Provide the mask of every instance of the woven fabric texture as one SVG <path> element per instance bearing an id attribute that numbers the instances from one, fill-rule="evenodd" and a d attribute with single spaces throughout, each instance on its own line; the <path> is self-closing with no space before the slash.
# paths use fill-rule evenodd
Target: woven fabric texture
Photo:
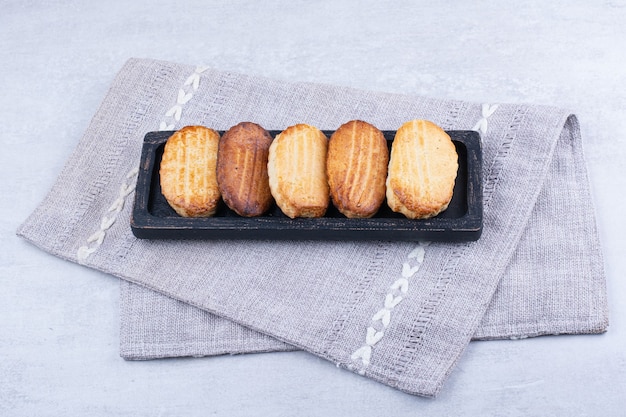
<path id="1" fill-rule="evenodd" d="M 471 339 L 514 338 L 547 334 L 604 332 L 608 324 L 604 275 L 577 119 L 570 112 L 553 107 L 512 104 L 484 104 L 373 92 L 309 83 L 292 83 L 154 60 L 130 59 L 117 76 L 101 106 L 48 196 L 20 227 L 17 233 L 49 253 L 112 274 L 132 284 L 122 284 L 122 356 L 133 359 L 302 348 L 347 369 L 409 393 L 435 397 Z M 430 120 L 449 130 L 478 130 L 483 137 L 484 231 L 479 241 L 460 243 L 392 242 L 188 241 L 135 239 L 129 227 L 134 185 L 144 133 L 196 124 L 224 130 L 241 121 L 253 121 L 269 129 L 282 129 L 298 122 L 331 130 L 351 119 L 363 119 L 384 130 L 394 130 L 405 121 L 417 118 Z"/>

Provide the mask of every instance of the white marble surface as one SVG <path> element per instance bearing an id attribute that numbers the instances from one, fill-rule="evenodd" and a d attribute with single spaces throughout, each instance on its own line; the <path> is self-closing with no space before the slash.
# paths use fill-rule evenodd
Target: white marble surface
<path id="1" fill-rule="evenodd" d="M 624 181 L 626 116 L 626 1 L 531 1 L 518 5 L 481 0 L 469 2 L 300 1 L 100 1 L 1 1 L 0 6 L 0 179 L 0 383 L 0 416 L 114 415 L 118 416 L 283 415 L 626 416 L 626 235 Z M 526 340 L 472 343 L 437 400 L 412 397 L 343 370 L 304 352 L 127 362 L 118 357 L 118 280 L 43 253 L 15 236 L 16 228 L 44 197 L 96 110 L 113 77 L 127 58 L 135 56 L 156 58 L 287 79 L 330 83 L 367 89 L 492 102 L 526 102 L 557 105 L 572 109 L 580 118 L 605 261 L 610 308 L 610 328 L 605 335 L 544 337 Z"/>

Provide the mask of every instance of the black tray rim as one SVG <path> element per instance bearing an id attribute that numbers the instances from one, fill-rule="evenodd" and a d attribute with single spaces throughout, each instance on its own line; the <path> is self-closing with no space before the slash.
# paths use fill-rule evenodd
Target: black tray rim
<path id="1" fill-rule="evenodd" d="M 483 221 L 482 178 L 482 151 L 480 133 L 470 130 L 450 130 L 446 131 L 453 141 L 461 144 L 466 148 L 467 164 L 466 192 L 467 198 L 467 212 L 459 218 L 435 218 L 419 220 L 400 218 L 382 218 L 356 219 L 323 217 L 315 219 L 262 216 L 250 218 L 240 217 L 210 217 L 206 218 L 160 217 L 150 213 L 148 207 L 157 151 L 175 131 L 149 131 L 144 138 L 130 223 L 133 234 L 139 239 L 188 239 L 223 240 L 238 239 L 261 240 L 365 240 L 409 241 L 425 240 L 432 241 L 474 241 L 479 239 L 482 233 Z M 383 133 L 388 140 L 395 135 L 395 131 L 385 129 Z M 275 137 L 282 130 L 269 130 L 270 136 Z M 335 131 L 323 130 L 328 138 Z M 221 136 L 225 131 L 217 131 Z"/>

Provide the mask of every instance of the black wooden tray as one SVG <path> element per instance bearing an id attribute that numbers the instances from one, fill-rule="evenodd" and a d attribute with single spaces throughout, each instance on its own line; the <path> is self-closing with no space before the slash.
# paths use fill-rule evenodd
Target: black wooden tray
<path id="1" fill-rule="evenodd" d="M 307 219 L 303 218 L 291 219 L 284 215 L 276 205 L 264 216 L 252 218 L 241 217 L 232 211 L 222 202 L 215 216 L 208 218 L 184 218 L 175 213 L 160 192 L 159 167 L 165 142 L 175 132 L 169 131 L 149 132 L 144 139 L 131 223 L 132 231 L 136 237 L 146 239 L 245 239 L 282 240 L 387 240 L 410 241 L 420 240 L 439 241 L 470 241 L 479 239 L 482 231 L 482 175 L 481 171 L 482 153 L 479 133 L 472 131 L 447 131 L 456 146 L 459 158 L 459 168 L 452 199 L 447 210 L 432 219 L 412 220 L 390 210 L 385 202 L 374 217 L 367 219 L 348 219 L 330 204 L 326 214 L 323 218 Z M 383 131 L 390 147 L 396 131 Z M 281 131 L 270 131 L 273 138 Z M 333 131 L 323 131 L 329 138 Z"/>

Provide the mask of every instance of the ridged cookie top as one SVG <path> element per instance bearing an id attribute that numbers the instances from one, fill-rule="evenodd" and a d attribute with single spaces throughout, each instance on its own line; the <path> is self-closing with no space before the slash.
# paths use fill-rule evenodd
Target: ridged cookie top
<path id="1" fill-rule="evenodd" d="M 268 170 L 271 192 L 277 204 L 284 214 L 292 218 L 299 217 L 320 217 L 325 214 L 329 201 L 329 191 L 325 168 L 328 139 L 318 128 L 304 124 L 298 124 L 288 128 L 276 136 L 270 147 L 269 155 Z"/>
<path id="2" fill-rule="evenodd" d="M 373 216 L 378 210 L 385 198 L 385 185 L 389 155 L 387 143 L 382 132 L 374 126 L 364 121 L 356 120 L 346 123 L 339 127 L 330 138 L 327 159 L 327 173 L 332 201 L 339 211 L 350 218 L 365 218 Z"/>
<path id="3" fill-rule="evenodd" d="M 174 133 L 166 142 L 160 166 L 160 181 L 162 193 L 172 208 L 180 215 L 186 217 L 207 217 L 214 214 L 220 199 L 220 195 L 216 178 L 216 168 L 219 134 L 214 130 L 201 126 L 187 126 Z"/>
<path id="4" fill-rule="evenodd" d="M 273 139 L 266 130 L 257 124 L 249 122 L 242 122 L 228 130 L 221 138 L 219 144 L 217 167 L 217 180 L 224 202 L 239 215 L 248 217 L 261 215 L 269 209 L 273 201 L 269 186 L 269 179 L 267 169 L 269 149 Z"/>
<path id="5" fill-rule="evenodd" d="M 387 188 L 387 202 L 391 209 L 401 213 L 410 218 L 426 218 L 434 216 L 447 208 L 452 196 L 458 168 L 458 158 L 455 147 L 451 139 L 443 129 L 431 122 L 423 120 L 415 120 L 404 123 L 397 131 L 392 146 L 388 171 Z"/>

